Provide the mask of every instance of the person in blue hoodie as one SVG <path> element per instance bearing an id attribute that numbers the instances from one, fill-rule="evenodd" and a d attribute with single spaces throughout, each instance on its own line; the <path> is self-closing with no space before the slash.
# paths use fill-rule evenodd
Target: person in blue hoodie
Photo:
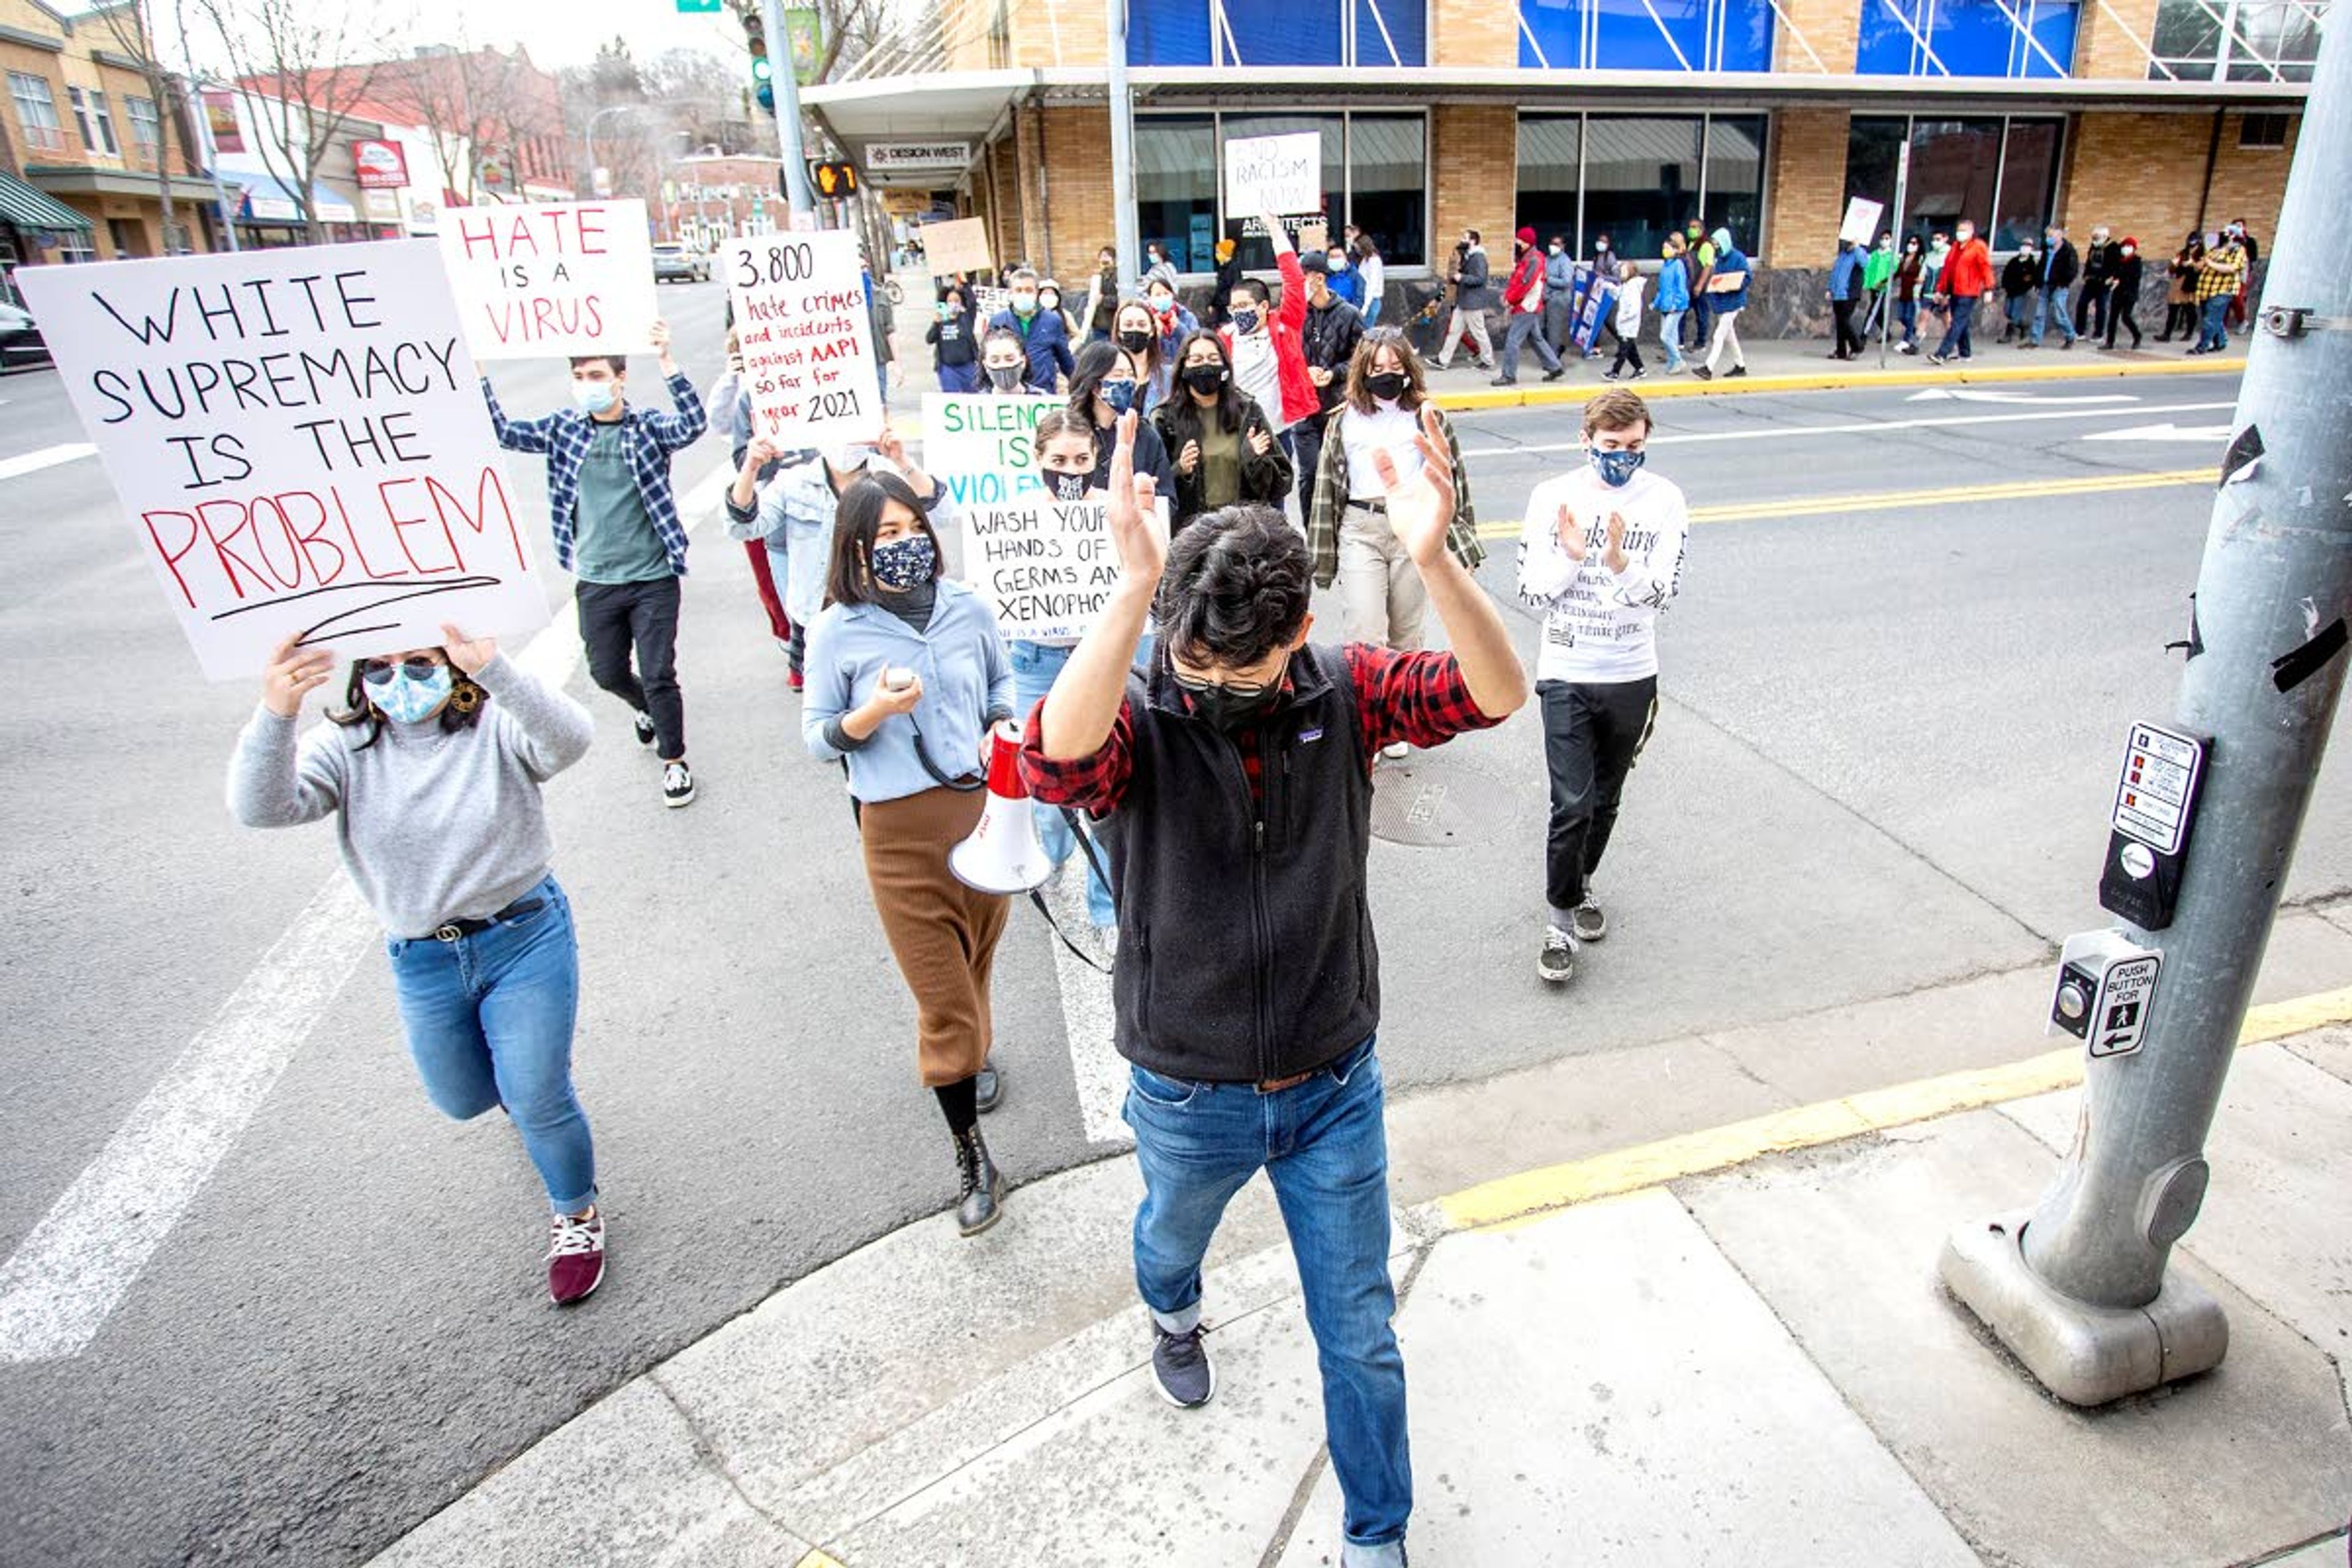
<path id="1" fill-rule="evenodd" d="M 1018 334 L 1025 346 L 1028 368 L 1024 384 L 1035 391 L 1050 395 L 1058 393 L 1075 366 L 1066 321 L 1058 310 L 1046 311 L 1040 305 L 1038 275 L 1029 268 L 1014 268 L 1008 278 L 1009 306 L 990 320 L 989 330 L 1011 330 Z"/>
<path id="2" fill-rule="evenodd" d="M 1866 346 L 1853 319 L 1863 297 L 1862 277 L 1864 254 L 1855 242 L 1841 237 L 1838 253 L 1831 268 L 1827 294 L 1833 310 L 1835 345 L 1830 359 L 1843 361 L 1855 359 Z"/>
<path id="3" fill-rule="evenodd" d="M 1335 242 L 1327 248 L 1327 281 L 1332 292 L 1339 295 L 1361 313 L 1364 306 L 1364 287 L 1361 276 L 1352 267 L 1346 245 Z"/>
<path id="4" fill-rule="evenodd" d="M 1681 374 L 1685 368 L 1680 343 L 1682 321 L 1691 305 L 1690 275 L 1685 260 L 1688 247 L 1682 234 L 1669 230 L 1664 240 L 1655 302 L 1664 346 L 1667 354 L 1666 374 Z"/>

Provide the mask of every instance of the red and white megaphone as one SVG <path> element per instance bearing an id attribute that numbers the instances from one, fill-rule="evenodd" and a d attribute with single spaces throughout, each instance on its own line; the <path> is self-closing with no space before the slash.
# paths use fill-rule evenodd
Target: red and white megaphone
<path id="1" fill-rule="evenodd" d="M 1033 807 L 1018 767 L 1023 729 L 1017 721 L 1003 720 L 992 726 L 991 756 L 986 786 L 989 795 L 979 823 L 972 834 L 949 852 L 950 870 L 963 883 L 983 892 L 1007 895 L 1029 891 L 1042 885 L 1055 869 L 1036 830 Z"/>

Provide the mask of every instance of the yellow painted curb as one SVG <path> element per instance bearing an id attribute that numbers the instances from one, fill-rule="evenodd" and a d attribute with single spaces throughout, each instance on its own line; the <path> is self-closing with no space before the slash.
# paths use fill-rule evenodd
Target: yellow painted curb
<path id="1" fill-rule="evenodd" d="M 845 1568 L 845 1564 L 820 1549 L 813 1549 L 794 1564 L 793 1568 Z"/>
<path id="2" fill-rule="evenodd" d="M 2218 470 L 2211 467 L 2147 473 L 2124 473 L 1987 483 L 1980 485 L 1856 493 L 1726 504 L 1691 509 L 1687 519 L 1694 524 L 1838 514 L 1978 501 L 2120 491 L 2215 483 Z M 1481 540 L 1516 539 L 1523 531 L 1523 520 L 1499 520 L 1477 527 Z"/>
<path id="3" fill-rule="evenodd" d="M 2243 372 L 2246 361 L 2242 358 L 2200 359 L 2194 365 L 2182 359 L 2126 364 L 2009 365 L 1967 369 L 1924 366 L 1916 369 L 1843 374 L 1818 373 L 1743 377 L 1734 381 L 1644 378 L 1636 388 L 1645 400 L 1688 396 L 1932 385 L 2075 381 L 2158 375 Z M 1436 394 L 1434 401 L 1449 411 L 1464 412 L 1581 404 L 1606 388 L 1586 384 Z"/>
<path id="4" fill-rule="evenodd" d="M 2084 1053 L 2072 1047 L 1993 1068 L 1967 1070 L 1803 1106 L 1497 1179 L 1436 1200 L 1449 1229 L 1489 1228 L 1528 1221 L 1558 1209 L 1740 1165 L 1765 1155 L 1817 1146 L 2079 1085 L 2083 1081 Z M 2352 1020 L 2352 986 L 2250 1008 L 2238 1041 L 2241 1048 Z"/>

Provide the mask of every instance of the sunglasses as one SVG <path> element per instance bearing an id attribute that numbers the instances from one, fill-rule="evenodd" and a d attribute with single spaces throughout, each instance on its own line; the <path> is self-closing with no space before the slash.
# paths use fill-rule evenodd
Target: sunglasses
<path id="1" fill-rule="evenodd" d="M 387 685 L 397 672 L 404 672 L 413 679 L 423 681 L 431 680 L 441 666 L 439 661 L 425 657 L 412 657 L 396 664 L 389 659 L 371 659 L 364 661 L 362 667 L 362 679 L 370 685 Z"/>

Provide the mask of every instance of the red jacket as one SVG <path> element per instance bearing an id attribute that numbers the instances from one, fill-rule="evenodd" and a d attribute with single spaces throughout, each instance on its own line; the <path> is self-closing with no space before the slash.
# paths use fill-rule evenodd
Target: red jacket
<path id="1" fill-rule="evenodd" d="M 1532 290 L 1539 290 L 1544 275 L 1544 254 L 1531 247 L 1514 267 L 1512 274 L 1504 293 L 1506 306 L 1517 308 Z"/>
<path id="2" fill-rule="evenodd" d="M 1991 291 L 1995 279 L 1988 246 L 1980 237 L 1972 237 L 1969 241 L 1956 247 L 1945 264 L 1938 284 L 1939 292 L 1955 297 L 1980 297 Z"/>
<path id="3" fill-rule="evenodd" d="M 1308 305 L 1305 273 L 1294 252 L 1286 249 L 1276 256 L 1283 286 L 1282 302 L 1265 326 L 1274 343 L 1281 400 L 1280 422 L 1287 426 L 1313 417 L 1320 408 L 1318 390 L 1308 377 L 1303 349 L 1303 328 Z M 1233 352 L 1234 331 L 1229 325 L 1219 330 L 1230 360 Z"/>

